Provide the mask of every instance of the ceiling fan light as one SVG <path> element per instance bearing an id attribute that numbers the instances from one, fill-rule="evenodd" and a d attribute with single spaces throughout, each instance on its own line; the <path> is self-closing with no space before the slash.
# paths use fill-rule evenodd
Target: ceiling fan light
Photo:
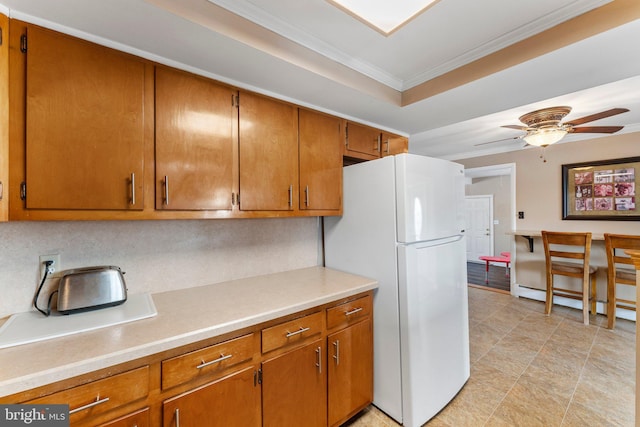
<path id="1" fill-rule="evenodd" d="M 555 143 L 561 140 L 567 133 L 567 131 L 563 129 L 559 129 L 542 129 L 529 132 L 523 139 L 530 145 L 539 146 L 547 146 Z"/>

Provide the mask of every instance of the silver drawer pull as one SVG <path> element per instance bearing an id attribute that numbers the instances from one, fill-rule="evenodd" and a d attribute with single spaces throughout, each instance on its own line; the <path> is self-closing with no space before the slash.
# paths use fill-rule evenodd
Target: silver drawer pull
<path id="1" fill-rule="evenodd" d="M 363 310 L 363 308 L 361 307 L 357 308 L 356 308 L 350 311 L 345 312 L 346 317 L 347 316 L 350 316 L 359 312 Z"/>
<path id="2" fill-rule="evenodd" d="M 195 367 L 198 369 L 200 369 L 213 364 L 221 362 L 230 358 L 234 355 L 231 354 L 227 355 L 221 354 L 222 355 L 218 358 L 214 360 L 207 362 L 206 363 L 203 359 L 201 364 Z"/>
<path id="3" fill-rule="evenodd" d="M 80 407 L 73 409 L 69 411 L 69 414 L 73 414 L 90 408 L 109 401 L 108 397 L 101 399 L 100 400 L 99 394 L 96 398 L 96 401 L 90 403 Z"/>
<path id="4" fill-rule="evenodd" d="M 176 427 L 180 427 L 180 419 L 179 408 L 176 408 L 175 411 L 175 418 L 176 424 L 175 422 Z"/>
<path id="5" fill-rule="evenodd" d="M 316 352 L 317 358 L 317 362 L 315 365 L 318 369 L 318 373 L 322 374 L 322 349 L 321 347 L 317 347 Z"/>
<path id="6" fill-rule="evenodd" d="M 310 330 L 309 326 L 305 328 L 301 327 L 300 328 L 298 331 L 290 332 L 289 331 L 286 335 L 286 338 L 290 338 L 291 337 L 302 333 Z"/>
<path id="7" fill-rule="evenodd" d="M 130 204 L 133 205 L 137 204 L 136 203 L 136 196 L 135 185 L 136 187 L 135 180 L 135 173 L 132 172 L 130 176 L 131 188 L 131 200 Z"/>
<path id="8" fill-rule="evenodd" d="M 169 206 L 169 187 L 168 176 L 164 176 L 164 199 L 165 205 Z"/>

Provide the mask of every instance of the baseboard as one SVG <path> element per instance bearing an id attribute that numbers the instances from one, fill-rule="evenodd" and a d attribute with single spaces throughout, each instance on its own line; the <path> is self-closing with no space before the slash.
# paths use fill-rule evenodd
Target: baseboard
<path id="1" fill-rule="evenodd" d="M 468 286 L 471 287 L 489 291 L 494 292 L 510 295 L 512 293 L 510 292 L 505 290 L 489 287 L 490 286 L 471 284 L 473 283 L 468 283 Z"/>
<path id="2" fill-rule="evenodd" d="M 518 284 L 518 289 L 517 296 L 539 301 L 545 302 L 546 298 L 546 292 L 538 289 L 529 288 Z M 581 310 L 582 308 L 582 302 L 568 298 L 558 296 L 554 296 L 554 304 L 560 305 Z M 636 312 L 632 310 L 627 310 L 616 308 L 616 318 L 620 318 L 636 322 Z M 606 304 L 598 301 L 596 304 L 596 312 L 605 315 L 606 313 Z"/>

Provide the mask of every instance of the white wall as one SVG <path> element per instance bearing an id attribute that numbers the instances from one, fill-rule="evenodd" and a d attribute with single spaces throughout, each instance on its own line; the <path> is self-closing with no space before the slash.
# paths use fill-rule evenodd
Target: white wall
<path id="1" fill-rule="evenodd" d="M 38 260 L 41 254 L 60 253 L 62 269 L 96 265 L 116 265 L 123 269 L 129 293 L 157 292 L 198 286 L 257 275 L 318 265 L 318 217 L 306 218 L 229 220 L 56 222 L 18 222 L 0 223 L 0 319 L 11 314 L 30 310 L 32 297 L 40 280 Z M 56 286 L 56 280 L 48 281 L 47 286 Z"/>

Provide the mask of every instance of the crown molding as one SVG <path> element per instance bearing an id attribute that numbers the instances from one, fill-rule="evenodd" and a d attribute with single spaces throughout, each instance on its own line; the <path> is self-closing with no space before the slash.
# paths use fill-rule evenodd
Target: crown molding
<path id="1" fill-rule="evenodd" d="M 610 2 L 614 0 L 595 0 L 577 1 L 515 30 L 452 59 L 436 67 L 417 74 L 409 79 L 403 80 L 392 75 L 368 62 L 356 59 L 337 48 L 267 12 L 246 0 L 206 0 L 208 1 L 315 52 L 327 58 L 340 63 L 395 90 L 401 91 L 406 90 L 439 76 L 543 31 L 581 14 Z"/>

